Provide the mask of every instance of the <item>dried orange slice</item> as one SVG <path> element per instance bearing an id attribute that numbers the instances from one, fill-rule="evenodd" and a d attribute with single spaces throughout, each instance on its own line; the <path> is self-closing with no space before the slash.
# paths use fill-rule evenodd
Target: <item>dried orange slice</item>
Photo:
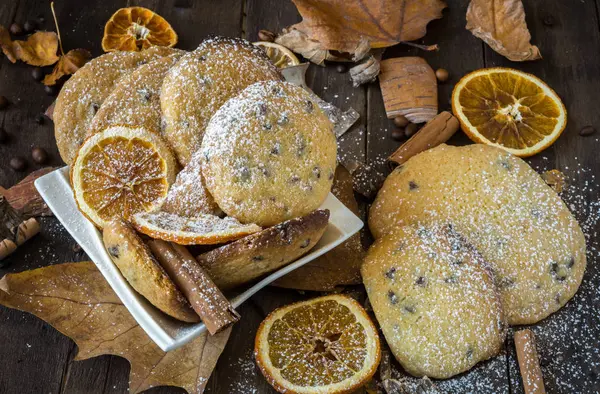
<path id="1" fill-rule="evenodd" d="M 138 51 L 149 48 L 154 45 L 161 46 L 172 47 L 178 42 L 178 37 L 176 33 L 170 25 L 163 17 L 144 7 L 130 7 L 117 10 L 106 23 L 102 43 L 103 50 L 107 52 L 119 50 L 126 51 Z"/>
<path id="2" fill-rule="evenodd" d="M 552 144 L 561 134 L 567 123 L 567 111 L 558 95 L 545 83 L 533 75 L 509 68 L 488 68 L 472 72 L 461 79 L 452 92 L 452 109 L 460 122 L 463 130 L 473 141 L 503 148 L 511 153 L 521 157 L 528 157 L 540 152 Z"/>
<path id="3" fill-rule="evenodd" d="M 135 213 L 157 209 L 165 199 L 170 185 L 174 182 L 177 170 L 177 163 L 173 154 L 165 142 L 156 134 L 143 129 L 120 126 L 114 126 L 92 136 L 86 140 L 80 149 L 71 170 L 71 181 L 74 191 L 75 199 L 82 213 L 98 226 L 102 228 L 115 218 L 121 217 L 127 220 Z"/>
<path id="4" fill-rule="evenodd" d="M 377 330 L 362 307 L 354 299 L 341 295 L 331 295 L 282 307 L 271 313 L 260 325 L 255 339 L 255 356 L 262 373 L 273 387 L 280 392 L 309 394 L 316 393 L 348 393 L 363 385 L 374 375 L 380 360 L 380 344 Z"/>
<path id="5" fill-rule="evenodd" d="M 281 45 L 271 42 L 262 41 L 258 41 L 253 43 L 253 45 L 260 47 L 266 52 L 267 56 L 276 67 L 280 68 L 284 68 L 292 66 L 299 65 L 300 63 L 299 59 L 287 48 Z"/>
<path id="6" fill-rule="evenodd" d="M 133 216 L 132 221 L 135 228 L 140 232 L 148 235 L 153 238 L 172 242 L 183 245 L 205 245 L 222 243 L 235 240 L 260 231 L 262 228 L 254 224 L 242 224 L 232 217 L 221 218 L 215 215 L 205 214 L 195 217 L 185 217 L 165 212 L 140 212 Z"/>

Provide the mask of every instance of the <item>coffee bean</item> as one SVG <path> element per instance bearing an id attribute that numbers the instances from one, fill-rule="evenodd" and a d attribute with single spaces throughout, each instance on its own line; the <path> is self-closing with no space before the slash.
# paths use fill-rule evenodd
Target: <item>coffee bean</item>
<path id="1" fill-rule="evenodd" d="M 4 128 L 0 128 L 0 144 L 6 142 L 8 140 L 9 136 L 7 132 L 6 132 Z"/>
<path id="2" fill-rule="evenodd" d="M 409 123 L 405 129 L 405 136 L 408 138 L 412 137 L 418 130 L 418 125 L 413 123 Z"/>
<path id="3" fill-rule="evenodd" d="M 258 33 L 258 37 L 260 41 L 272 42 L 274 41 L 276 36 L 275 33 L 272 32 L 268 30 L 260 30 Z"/>
<path id="4" fill-rule="evenodd" d="M 35 30 L 36 30 L 37 25 L 36 21 L 32 20 L 29 20 L 24 23 L 23 28 L 26 33 L 31 33 Z"/>
<path id="5" fill-rule="evenodd" d="M 36 147 L 32 149 L 31 155 L 34 161 L 39 164 L 44 164 L 48 159 L 48 155 L 44 148 L 38 147 Z"/>
<path id="6" fill-rule="evenodd" d="M 45 123 L 45 116 L 42 114 L 37 114 L 35 118 L 35 122 L 40 125 Z"/>
<path id="7" fill-rule="evenodd" d="M 396 129 L 392 131 L 391 135 L 392 139 L 393 139 L 397 141 L 402 141 L 406 139 L 404 130 L 402 129 Z"/>
<path id="8" fill-rule="evenodd" d="M 579 135 L 582 136 L 587 136 L 592 135 L 596 133 L 596 129 L 593 126 L 589 125 L 584 127 L 579 131 Z"/>
<path id="9" fill-rule="evenodd" d="M 336 67 L 336 71 L 339 73 L 346 73 L 347 71 L 347 67 L 343 64 L 338 64 Z"/>
<path id="10" fill-rule="evenodd" d="M 446 82 L 449 78 L 449 72 L 445 69 L 441 68 L 437 70 L 436 70 L 435 74 L 438 81 L 442 82 Z"/>
<path id="11" fill-rule="evenodd" d="M 20 24 L 16 23 L 12 23 L 14 24 L 11 24 L 9 29 L 11 34 L 18 36 L 23 34 L 23 28 Z"/>
<path id="12" fill-rule="evenodd" d="M 394 120 L 393 119 L 395 125 L 400 128 L 405 128 L 410 123 L 408 119 L 405 116 L 402 115 L 395 117 Z"/>
<path id="13" fill-rule="evenodd" d="M 55 84 L 51 86 L 45 86 L 44 89 L 45 93 L 50 96 L 54 96 L 57 94 L 58 90 Z"/>
<path id="14" fill-rule="evenodd" d="M 15 157 L 11 159 L 9 165 L 10 163 L 11 168 L 16 171 L 23 171 L 27 166 L 27 162 L 21 157 Z"/>
<path id="15" fill-rule="evenodd" d="M 36 81 L 40 81 L 43 79 L 44 75 L 44 74 L 41 68 L 40 67 L 36 67 L 32 69 L 31 74 L 32 78 Z"/>
<path id="16" fill-rule="evenodd" d="M 9 101 L 7 100 L 5 96 L 0 96 L 0 110 L 3 109 L 4 109 L 9 105 Z"/>

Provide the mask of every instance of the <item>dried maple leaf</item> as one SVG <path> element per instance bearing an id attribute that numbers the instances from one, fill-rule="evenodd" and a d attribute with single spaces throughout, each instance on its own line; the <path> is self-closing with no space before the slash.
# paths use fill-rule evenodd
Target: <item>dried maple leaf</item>
<path id="1" fill-rule="evenodd" d="M 54 85 L 59 79 L 65 75 L 69 75 L 73 74 L 87 62 L 91 57 L 91 53 L 84 49 L 74 49 L 61 56 L 51 73 L 45 76 L 43 83 L 45 85 Z"/>
<path id="2" fill-rule="evenodd" d="M 472 0 L 467 11 L 467 28 L 472 34 L 486 42 L 493 50 L 513 61 L 524 61 L 541 59 L 541 54 L 537 46 L 531 45 L 531 36 L 526 24 L 524 7 L 521 0 Z"/>
<path id="3" fill-rule="evenodd" d="M 273 283 L 274 286 L 304 290 L 323 291 L 333 291 L 336 286 L 356 284 L 361 283 L 360 269 L 365 253 L 360 240 L 360 235 L 358 232 L 336 248 L 286 275 Z M 336 170 L 332 192 L 345 206 L 358 215 L 358 205 L 354 197 L 352 177 L 346 168 L 339 164 Z"/>
<path id="4" fill-rule="evenodd" d="M 11 62 L 15 63 L 17 59 L 23 61 L 31 65 L 38 66 L 47 66 L 53 64 L 58 61 L 57 51 L 58 49 L 58 37 L 55 32 L 39 31 L 31 35 L 24 41 L 18 40 L 12 41 L 8 32 L 3 26 L 0 26 L 0 45 L 4 53 Z"/>
<path id="5" fill-rule="evenodd" d="M 317 60 L 326 58 L 321 52 L 317 58 L 314 54 L 319 50 L 334 51 L 353 54 L 361 51 L 363 42 L 367 40 L 371 48 L 383 48 L 405 41 L 417 40 L 426 34 L 426 26 L 431 20 L 442 18 L 442 11 L 447 5 L 441 0 L 292 0 L 303 18 L 302 22 L 292 26 L 281 36 L 276 41 L 303 55 L 309 48 L 313 55 Z M 297 38 L 306 36 L 305 44 L 310 44 L 310 48 L 306 45 L 298 45 L 303 42 Z"/>
<path id="6" fill-rule="evenodd" d="M 132 393 L 137 393 L 152 387 L 164 385 L 181 387 L 190 393 L 201 393 L 229 337 L 230 329 L 213 336 L 204 335 L 176 350 L 165 353 L 147 336 L 109 286 L 93 263 L 89 262 L 61 264 L 4 276 L 0 281 L 0 304 L 32 313 L 75 341 L 80 350 L 74 360 L 82 360 L 105 354 L 110 354 L 124 357 L 131 362 L 129 389 Z"/>

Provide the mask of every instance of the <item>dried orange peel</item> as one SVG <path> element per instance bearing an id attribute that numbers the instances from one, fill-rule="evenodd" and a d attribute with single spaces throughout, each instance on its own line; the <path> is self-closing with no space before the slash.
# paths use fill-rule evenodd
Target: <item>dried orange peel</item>
<path id="1" fill-rule="evenodd" d="M 341 295 L 331 295 L 282 307 L 271 313 L 260 325 L 255 339 L 255 357 L 260 370 L 272 386 L 281 393 L 321 394 L 349 393 L 367 383 L 375 373 L 381 357 L 379 336 L 374 325 L 358 302 L 349 297 Z"/>
<path id="2" fill-rule="evenodd" d="M 475 71 L 462 78 L 455 87 L 452 96 L 452 107 L 454 114 L 460 121 L 462 130 L 475 142 L 500 147 L 519 157 L 527 157 L 539 153 L 551 145 L 562 134 L 567 122 L 567 111 L 559 96 L 544 82 L 533 75 L 509 68 L 488 68 Z"/>
<path id="3" fill-rule="evenodd" d="M 291 66 L 295 66 L 300 64 L 299 60 L 292 51 L 282 45 L 271 42 L 261 41 L 257 41 L 252 44 L 263 49 L 270 60 L 276 67 L 280 68 L 286 68 Z"/>
<path id="4" fill-rule="evenodd" d="M 169 188 L 175 179 L 177 171 L 177 163 L 170 149 L 160 136 L 144 129 L 121 126 L 113 126 L 88 138 L 81 147 L 71 169 L 71 180 L 76 202 L 81 212 L 101 229 L 115 218 L 123 218 L 128 221 L 135 213 L 155 210 L 163 203 Z"/>
<path id="5" fill-rule="evenodd" d="M 139 51 L 155 45 L 160 46 L 172 47 L 177 44 L 178 36 L 169 23 L 162 17 L 149 9 L 142 7 L 129 7 L 117 10 L 106 23 L 102 43 L 103 50 L 107 52 L 119 50 L 126 51 Z"/>

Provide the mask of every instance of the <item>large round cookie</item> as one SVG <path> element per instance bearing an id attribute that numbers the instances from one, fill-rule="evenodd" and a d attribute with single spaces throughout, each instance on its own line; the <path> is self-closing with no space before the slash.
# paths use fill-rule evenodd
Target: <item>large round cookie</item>
<path id="1" fill-rule="evenodd" d="M 175 49 L 160 47 L 154 47 L 145 51 L 137 52 L 124 52 L 120 51 L 108 53 L 91 60 L 75 73 L 64 85 L 57 99 L 53 115 L 57 145 L 62 159 L 66 164 L 71 164 L 84 140 L 93 117 L 99 110 L 119 79 L 128 74 L 140 66 L 148 62 L 173 53 Z"/>
<path id="2" fill-rule="evenodd" d="M 172 50 L 176 52 L 162 58 L 154 60 L 138 68 L 120 80 L 115 84 L 115 88 L 106 99 L 92 121 L 87 136 L 100 132 L 109 127 L 118 125 L 127 126 L 143 127 L 156 133 L 161 133 L 160 89 L 164 78 L 169 70 L 185 52 L 180 50 Z"/>
<path id="3" fill-rule="evenodd" d="M 387 178 L 370 211 L 369 225 L 374 236 L 378 238 L 405 224 L 435 222 L 441 219 L 451 221 L 456 227 L 482 254 L 494 267 L 509 324 L 533 324 L 561 308 L 575 294 L 581 282 L 586 264 L 585 238 L 577 222 L 558 195 L 544 183 L 540 176 L 522 160 L 500 149 L 483 145 L 456 147 L 442 145 L 411 158 Z"/>
<path id="4" fill-rule="evenodd" d="M 202 172 L 208 188 L 218 205 L 227 215 L 232 216 L 244 223 L 255 223 L 265 227 L 296 217 L 306 215 L 319 207 L 331 189 L 336 163 L 337 146 L 331 123 L 304 89 L 289 83 L 267 81 L 253 84 L 236 97 L 231 99 L 220 108 L 208 124 L 202 144 Z"/>
<path id="5" fill-rule="evenodd" d="M 160 99 L 165 122 L 164 134 L 171 143 L 180 163 L 184 165 L 188 163 L 192 154 L 200 147 L 205 128 L 213 114 L 230 98 L 236 95 L 248 86 L 256 82 L 266 80 L 282 80 L 278 70 L 269 60 L 261 49 L 242 39 L 217 37 L 204 40 L 196 50 L 184 56 L 169 72 L 164 80 Z"/>
<path id="6" fill-rule="evenodd" d="M 427 376 L 437 378 L 447 378 L 467 370 L 480 361 L 490 358 L 498 353 L 504 341 L 504 323 L 500 298 L 495 288 L 491 271 L 486 263 L 476 251 L 455 233 L 450 225 L 437 226 L 406 226 L 377 240 L 369 250 L 361 271 L 370 302 L 389 346 L 397 359 L 408 372 L 416 376 Z"/>

